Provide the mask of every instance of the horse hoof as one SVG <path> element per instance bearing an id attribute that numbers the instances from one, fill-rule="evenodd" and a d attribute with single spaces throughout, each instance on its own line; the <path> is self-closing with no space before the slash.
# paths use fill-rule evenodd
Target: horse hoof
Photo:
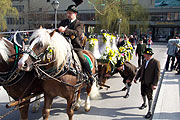
<path id="1" fill-rule="evenodd" d="M 89 112 L 91 110 L 89 109 L 85 109 L 85 112 Z"/>
<path id="2" fill-rule="evenodd" d="M 80 106 L 75 106 L 74 111 L 78 111 L 80 108 Z"/>

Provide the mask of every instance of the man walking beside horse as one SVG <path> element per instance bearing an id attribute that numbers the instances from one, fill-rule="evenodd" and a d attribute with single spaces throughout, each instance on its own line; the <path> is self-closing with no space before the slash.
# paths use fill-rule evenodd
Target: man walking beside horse
<path id="1" fill-rule="evenodd" d="M 155 90 L 157 86 L 158 81 L 160 77 L 160 62 L 152 57 L 153 53 L 154 54 L 151 48 L 146 48 L 144 52 L 144 56 L 145 60 L 144 60 L 142 65 L 138 71 L 136 76 L 134 80 L 135 84 L 137 82 L 138 78 L 140 78 L 141 86 L 141 94 L 143 99 L 143 103 L 141 107 L 139 107 L 139 109 L 143 109 L 147 107 L 146 102 L 146 95 L 148 99 L 148 104 L 149 108 L 147 114 L 146 113 L 145 118 L 151 118 L 152 114 L 152 106 L 153 94 L 153 90 Z"/>

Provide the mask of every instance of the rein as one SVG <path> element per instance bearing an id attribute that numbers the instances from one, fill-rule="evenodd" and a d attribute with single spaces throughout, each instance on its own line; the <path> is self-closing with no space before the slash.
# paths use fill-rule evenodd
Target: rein
<path id="1" fill-rule="evenodd" d="M 62 81 L 62 80 L 57 79 L 56 76 L 61 77 L 65 75 L 69 70 L 70 72 L 70 62 L 69 60 L 68 67 L 65 65 L 65 60 L 62 65 L 60 67 L 58 72 L 53 76 L 50 75 L 39 67 L 44 66 L 51 64 L 49 63 L 53 63 L 52 62 L 48 63 L 44 64 L 34 64 L 35 69 L 38 75 L 38 77 L 44 80 L 46 80 L 46 78 L 43 78 L 41 74 L 41 73 L 47 77 L 52 79 L 60 83 L 62 83 L 68 86 L 75 88 L 79 87 L 82 83 L 79 83 L 75 85 L 72 85 Z M 66 71 L 63 71 L 63 67 L 65 70 Z M 53 62 L 55 62 L 55 58 L 54 61 Z M 68 61 L 67 59 L 66 61 Z M 62 72 L 64 73 L 61 73 Z"/>

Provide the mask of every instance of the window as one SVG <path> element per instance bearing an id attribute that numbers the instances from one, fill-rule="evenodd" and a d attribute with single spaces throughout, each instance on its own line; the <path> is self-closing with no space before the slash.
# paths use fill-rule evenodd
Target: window
<path id="1" fill-rule="evenodd" d="M 42 12 L 42 8 L 39 8 L 39 11 Z"/>
<path id="2" fill-rule="evenodd" d="M 21 24 L 19 25 L 25 24 L 24 19 L 25 18 L 14 19 L 16 18 L 7 18 L 7 24 L 11 25 L 18 24 L 16 25 Z"/>
<path id="3" fill-rule="evenodd" d="M 16 9 L 19 11 L 17 12 L 23 12 L 24 10 L 24 5 L 16 5 L 12 6 L 17 8 Z"/>
<path id="4" fill-rule="evenodd" d="M 178 20 L 179 19 L 179 15 L 180 14 L 176 13 L 175 14 L 174 20 Z"/>
<path id="5" fill-rule="evenodd" d="M 50 2 L 50 0 L 47 0 L 47 2 Z"/>

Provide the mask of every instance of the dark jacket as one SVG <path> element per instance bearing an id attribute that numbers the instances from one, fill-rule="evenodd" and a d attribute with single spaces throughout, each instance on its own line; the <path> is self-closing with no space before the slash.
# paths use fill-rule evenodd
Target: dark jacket
<path id="1" fill-rule="evenodd" d="M 135 66 L 129 62 L 126 61 L 124 64 L 124 70 L 120 71 L 118 71 L 122 77 L 126 80 L 128 80 L 132 81 L 135 75 L 137 70 L 136 66 Z"/>
<path id="2" fill-rule="evenodd" d="M 59 25 L 60 26 L 67 27 L 64 33 L 65 38 L 66 37 L 69 37 L 71 40 L 71 42 L 74 48 L 82 48 L 82 44 L 81 46 L 82 40 L 81 42 L 80 38 L 83 32 L 83 24 L 78 20 L 77 19 L 71 23 L 69 23 L 71 22 L 67 19 L 64 20 L 63 19 Z"/>
<path id="3" fill-rule="evenodd" d="M 139 55 L 137 56 L 141 56 L 145 53 L 142 52 L 144 52 L 146 48 L 146 44 L 144 43 L 142 44 L 137 44 L 136 53 L 137 54 Z"/>
<path id="4" fill-rule="evenodd" d="M 149 61 L 147 68 L 145 69 L 146 60 L 144 60 L 142 65 L 140 69 L 139 69 L 135 78 L 137 80 L 139 78 L 140 78 L 140 82 L 143 84 L 149 84 L 157 86 L 158 81 L 160 77 L 160 62 L 157 60 L 153 58 Z"/>

